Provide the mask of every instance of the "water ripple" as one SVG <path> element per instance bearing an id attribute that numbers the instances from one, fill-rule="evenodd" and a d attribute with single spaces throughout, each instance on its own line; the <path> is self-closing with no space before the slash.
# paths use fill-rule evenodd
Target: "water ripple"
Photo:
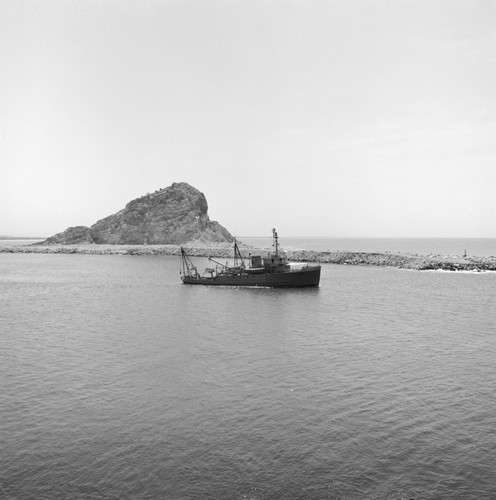
<path id="1" fill-rule="evenodd" d="M 0 287 L 2 411 L 1 496 L 8 498 L 290 498 L 416 498 L 490 498 L 495 495 L 496 429 L 495 315 L 496 277 L 402 272 L 398 270 L 323 266 L 321 288 L 314 290 L 239 289 L 180 286 L 175 259 L 167 257 L 1 255 L 0 260 Z"/>

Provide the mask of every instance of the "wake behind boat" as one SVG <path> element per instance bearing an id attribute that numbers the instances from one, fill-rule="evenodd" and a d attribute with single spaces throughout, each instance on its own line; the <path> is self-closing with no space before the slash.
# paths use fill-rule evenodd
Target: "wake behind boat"
<path id="1" fill-rule="evenodd" d="M 314 287 L 319 285 L 320 279 L 321 266 L 317 264 L 288 263 L 285 253 L 279 250 L 277 231 L 273 228 L 274 251 L 267 256 L 255 255 L 249 255 L 249 266 L 247 266 L 241 254 L 236 240 L 234 240 L 234 262 L 232 266 L 225 265 L 210 258 L 208 259 L 216 264 L 215 268 L 206 268 L 204 274 L 200 274 L 183 248 L 181 246 L 182 270 L 182 280 L 184 284 L 207 285 L 277 287 Z"/>

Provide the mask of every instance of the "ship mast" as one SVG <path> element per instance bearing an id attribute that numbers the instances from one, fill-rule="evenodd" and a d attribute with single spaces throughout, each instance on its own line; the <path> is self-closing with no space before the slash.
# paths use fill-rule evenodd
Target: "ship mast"
<path id="1" fill-rule="evenodd" d="M 272 229 L 273 235 L 273 239 L 274 241 L 273 246 L 275 249 L 275 255 L 278 256 L 278 235 L 275 228 Z"/>
<path id="2" fill-rule="evenodd" d="M 188 277 L 199 277 L 199 274 L 196 267 L 193 264 L 191 260 L 183 248 L 184 247 L 180 247 L 182 262 L 182 272 L 183 276 Z"/>
<path id="3" fill-rule="evenodd" d="M 233 238 L 234 242 L 234 267 L 238 267 L 238 260 L 240 264 L 239 267 L 245 269 L 245 265 L 244 260 L 238 247 L 236 238 Z"/>

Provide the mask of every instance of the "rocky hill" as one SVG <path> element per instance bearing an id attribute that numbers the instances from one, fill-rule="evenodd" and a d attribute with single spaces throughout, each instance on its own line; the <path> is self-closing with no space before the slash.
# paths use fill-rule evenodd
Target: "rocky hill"
<path id="1" fill-rule="evenodd" d="M 82 226 L 71 227 L 38 244 L 41 245 L 68 244 L 128 244 L 132 245 L 147 244 L 182 244 L 193 241 L 206 243 L 217 242 L 232 242 L 232 236 L 225 228 L 218 223 L 209 219 L 207 201 L 203 193 L 185 182 L 172 184 L 168 187 L 129 202 L 123 210 L 98 221 L 90 227 Z"/>

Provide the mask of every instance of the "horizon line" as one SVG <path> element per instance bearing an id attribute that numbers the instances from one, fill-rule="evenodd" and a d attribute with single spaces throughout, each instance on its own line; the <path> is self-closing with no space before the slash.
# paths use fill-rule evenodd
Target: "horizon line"
<path id="1" fill-rule="evenodd" d="M 305 236 L 281 236 L 280 239 L 357 239 L 496 239 L 496 236 L 315 236 L 307 235 Z M 49 238 L 54 235 L 48 236 L 31 236 L 9 235 L 0 235 L 0 240 L 44 240 Z M 262 235 L 241 235 L 239 236 L 233 236 L 237 239 L 244 238 L 272 239 L 272 236 Z"/>

